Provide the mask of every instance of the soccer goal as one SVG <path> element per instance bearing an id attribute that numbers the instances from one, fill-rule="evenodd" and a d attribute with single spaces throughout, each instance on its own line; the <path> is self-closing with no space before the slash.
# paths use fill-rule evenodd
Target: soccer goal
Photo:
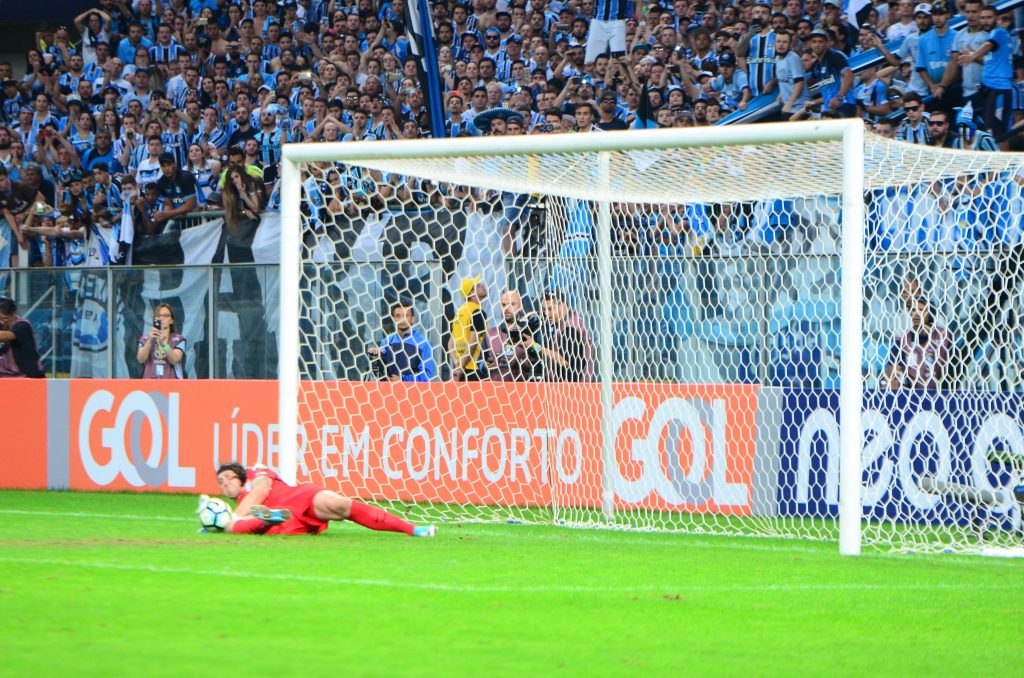
<path id="1" fill-rule="evenodd" d="M 1024 160 L 1014 154 L 958 152 L 894 142 L 865 133 L 859 120 L 728 127 L 419 141 L 286 145 L 283 152 L 280 335 L 280 467 L 285 478 L 307 478 L 424 520 L 544 522 L 567 525 L 836 540 L 845 555 L 873 549 L 967 551 L 1020 544 L 1019 470 L 1024 459 L 1021 220 L 1024 215 Z"/>

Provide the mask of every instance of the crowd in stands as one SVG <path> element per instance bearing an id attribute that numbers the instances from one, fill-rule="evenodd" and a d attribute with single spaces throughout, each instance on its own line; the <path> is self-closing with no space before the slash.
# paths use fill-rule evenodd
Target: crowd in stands
<path id="1" fill-rule="evenodd" d="M 117 229 L 126 203 L 157 232 L 173 216 L 219 204 L 229 164 L 238 166 L 262 195 L 233 201 L 238 212 L 277 206 L 276 182 L 282 142 L 417 138 L 431 135 L 426 72 L 410 43 L 407 5 L 389 0 L 105 0 L 64 25 L 42 27 L 22 64 L 1 63 L 0 163 L 12 182 L 0 188 L 5 243 L 0 248 L 0 267 L 18 254 L 13 242 L 28 250 L 29 264 L 117 263 L 116 238 L 106 238 L 106 247 L 87 247 L 85 235 L 90 227 Z M 915 143 L 983 150 L 1008 149 L 1023 106 L 1016 66 L 1020 51 L 1011 13 L 1000 14 L 978 0 L 959 0 L 958 5 L 844 0 L 654 0 L 433 0 L 430 17 L 443 100 L 445 133 L 450 136 L 612 131 L 630 128 L 710 125 L 768 93 L 781 105 L 773 120 L 862 115 L 881 134 Z M 883 64 L 853 74 L 849 61 L 869 50 L 880 50 Z M 951 17 L 962 14 L 967 24 L 959 31 L 948 28 Z M 147 198 L 147 186 L 164 182 Z"/>
<path id="2" fill-rule="evenodd" d="M 279 163 L 282 143 L 423 138 L 442 128 L 446 137 L 595 132 L 717 124 L 731 114 L 772 105 L 759 121 L 861 116 L 877 134 L 915 144 L 989 151 L 1017 149 L 1017 127 L 1024 115 L 1024 66 L 1012 12 L 1000 13 L 980 0 L 893 0 L 431 0 L 430 15 L 437 70 L 428 74 L 411 33 L 410 4 L 386 0 L 99 0 L 99 6 L 61 24 L 41 27 L 23 64 L 0 63 L 0 266 L 102 266 L 127 262 L 128 230 L 157 237 L 180 216 L 207 209 L 224 210 L 228 230 L 251 233 L 263 210 L 279 208 Z M 743 253 L 732 245 L 753 233 L 763 246 L 778 242 L 779 232 L 821 220 L 782 202 L 764 207 L 632 206 L 615 219 L 616 253 L 674 258 L 699 253 Z M 401 202 L 432 201 L 456 213 L 465 201 L 489 201 L 503 228 L 527 211 L 516 196 L 488 194 L 458 186 L 403 185 L 404 179 L 326 165 L 308 165 L 303 196 L 309 229 L 341 229 L 335 253 L 344 258 L 353 246 L 369 195 Z M 881 222 L 868 230 L 886 249 L 913 250 L 932 237 L 954 245 L 972 237 L 961 215 L 978 211 L 975 204 L 938 198 L 933 220 L 921 211 L 913 235 L 889 233 Z M 433 241 L 449 275 L 463 243 L 445 241 L 449 231 L 462 238 L 466 227 L 455 222 Z M 875 196 L 867 217 L 881 210 L 934 198 L 897 192 Z M 553 234 L 552 256 L 579 256 L 577 234 Z M 1006 179 L 1002 198 L 979 186 L 974 201 L 1018 200 L 1020 182 Z M 440 87 L 443 125 L 430 118 L 431 81 Z M 1019 224 L 1006 224 L 1001 238 L 1018 241 Z M 873 54 L 872 66 L 851 68 Z"/>

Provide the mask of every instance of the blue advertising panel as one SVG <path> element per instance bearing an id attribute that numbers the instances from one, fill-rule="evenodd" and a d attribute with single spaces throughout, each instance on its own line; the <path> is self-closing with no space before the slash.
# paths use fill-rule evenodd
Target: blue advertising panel
<path id="1" fill-rule="evenodd" d="M 975 514 L 979 503 L 965 498 L 980 493 L 1002 492 L 1008 501 L 989 509 L 994 517 L 1006 516 L 1012 505 L 1008 498 L 1017 478 L 1006 459 L 1024 460 L 1024 394 L 881 390 L 865 392 L 862 496 L 865 518 L 920 523 L 967 524 Z M 777 507 L 780 515 L 826 518 L 838 518 L 839 486 L 839 459 L 838 390 L 826 389 L 781 389 L 779 405 Z"/>

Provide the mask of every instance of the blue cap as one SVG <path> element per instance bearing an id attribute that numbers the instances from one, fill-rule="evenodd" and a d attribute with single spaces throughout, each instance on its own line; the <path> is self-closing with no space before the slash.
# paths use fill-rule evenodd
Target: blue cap
<path id="1" fill-rule="evenodd" d="M 974 119 L 973 103 L 969 102 L 962 108 L 958 109 L 958 114 L 956 120 L 956 124 L 966 126 L 972 129 L 978 129 Z"/>

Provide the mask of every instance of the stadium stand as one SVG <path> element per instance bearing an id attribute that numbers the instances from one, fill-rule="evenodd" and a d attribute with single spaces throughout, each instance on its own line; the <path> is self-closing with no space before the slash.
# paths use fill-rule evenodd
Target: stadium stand
<path id="1" fill-rule="evenodd" d="M 273 266 L 280 152 L 282 143 L 606 131 L 855 115 L 910 142 L 981 150 L 1014 149 L 1024 104 L 1014 0 L 1001 0 L 988 21 L 980 3 L 939 4 L 853 0 L 762 0 L 629 2 L 625 0 L 435 0 L 430 3 L 237 0 L 100 0 L 98 7 L 60 25 L 42 26 L 23 64 L 0 64 L 0 162 L 17 188 L 1 201 L 19 228 L 0 227 L 0 288 L 16 286 L 12 269 L 68 269 L 48 283 L 29 280 L 16 293 L 38 308 L 50 374 L 118 375 L 112 359 L 103 370 L 75 368 L 71 350 L 105 342 L 102 329 L 82 327 L 87 302 L 110 311 L 115 302 L 87 296 L 122 273 L 96 274 L 96 270 L 125 264 L 204 265 L 229 261 Z M 695 285 L 678 277 L 699 274 L 717 285 L 749 291 L 757 286 L 742 256 L 767 250 L 826 256 L 836 252 L 836 234 L 828 224 L 808 224 L 806 206 L 782 202 L 731 215 L 726 238 L 695 205 L 687 221 L 715 262 L 696 274 L 671 262 L 689 250 L 651 241 L 642 225 L 629 253 L 658 260 L 659 298 L 673 320 L 658 331 L 695 336 L 730 354 L 729 363 L 743 365 L 755 330 L 742 321 L 743 294 L 721 295 L 722 302 L 697 308 L 672 290 Z M 839 326 L 835 299 L 783 295 L 765 322 L 773 347 L 767 375 L 731 375 L 783 384 L 833 385 Z M 986 208 L 944 213 L 943 219 L 956 222 L 964 249 L 1019 241 L 1019 225 L 1008 218 L 981 227 L 978 214 L 1021 215 L 1018 178 L 1002 176 L 983 189 Z M 230 235 L 223 219 L 223 174 L 236 163 L 263 188 L 266 210 L 247 239 Z M 913 238 L 891 238 L 886 220 L 868 215 L 872 239 L 891 252 L 928 252 L 931 233 L 951 226 L 922 212 Z M 273 350 L 263 346 L 256 357 L 220 357 L 236 370 L 193 367 L 191 376 L 274 376 Z M 312 229 L 329 206 L 329 174 L 304 186 Z M 225 298 L 239 307 L 270 295 L 247 276 Z M 501 219 L 530 219 L 524 197 L 507 195 L 499 199 Z M 162 164 L 174 165 L 195 182 L 194 201 L 188 202 L 179 181 L 160 181 Z M 347 195 L 376 193 L 367 177 L 337 176 Z M 821 287 L 799 276 L 814 274 L 795 266 L 787 283 L 794 290 Z M 589 251 L 588 225 L 576 226 L 573 257 Z M 888 341 L 879 334 L 870 370 L 882 372 Z M 877 195 L 877 203 L 899 201 L 908 210 L 925 195 Z M 358 233 L 347 233 L 340 256 L 359 256 Z M 948 127 L 936 132 L 927 123 L 932 112 L 943 112 Z M 964 283 L 964 272 L 935 269 L 928 274 Z M 241 324 L 265 329 L 271 314 L 257 304 L 258 321 Z M 495 246 L 493 237 L 466 241 L 466 249 Z M 450 275 L 452 252 L 434 252 Z M 679 379 L 700 377 L 675 372 L 646 377 Z M 989 53 L 960 64 L 985 44 Z M 209 356 L 228 350 L 210 341 Z"/>

